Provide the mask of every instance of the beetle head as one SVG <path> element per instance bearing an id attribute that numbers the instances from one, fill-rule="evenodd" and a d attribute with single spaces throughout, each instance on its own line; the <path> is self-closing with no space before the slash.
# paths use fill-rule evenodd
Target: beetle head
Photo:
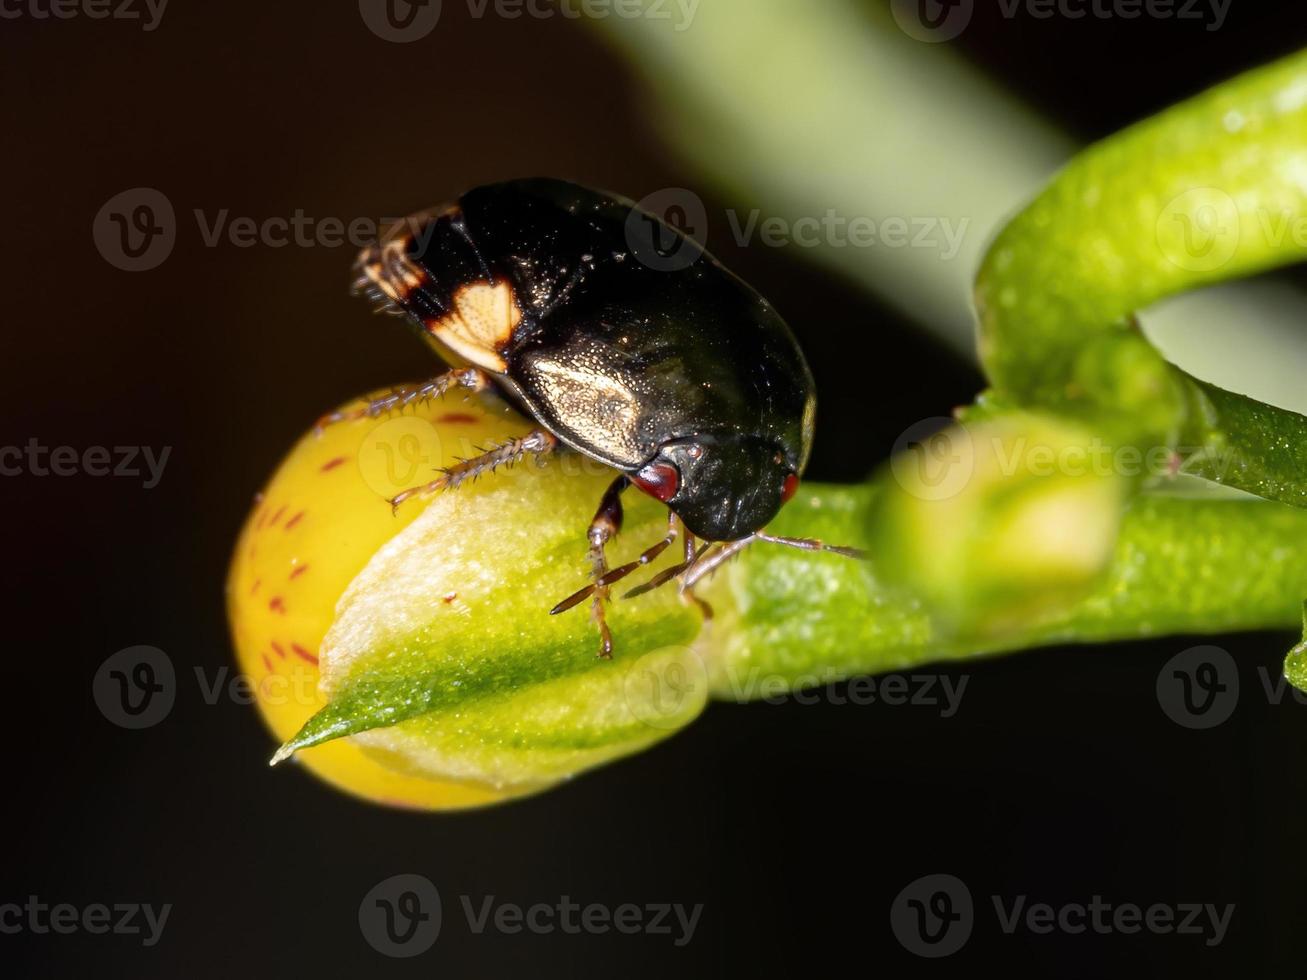
<path id="1" fill-rule="evenodd" d="M 655 457 L 630 476 L 635 484 L 645 492 L 666 503 L 681 518 L 692 533 L 707 541 L 736 541 L 766 526 L 798 488 L 798 459 L 775 440 L 730 434 L 722 436 L 703 435 L 664 443 Z"/>

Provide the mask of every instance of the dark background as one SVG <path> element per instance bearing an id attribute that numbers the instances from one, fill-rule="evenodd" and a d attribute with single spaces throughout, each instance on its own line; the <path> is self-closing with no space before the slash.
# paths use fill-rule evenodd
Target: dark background
<path id="1" fill-rule="evenodd" d="M 388 811 L 347 798 L 293 767 L 266 768 L 271 742 L 253 707 L 205 703 L 187 683 L 166 723 L 140 733 L 109 725 L 91 700 L 91 677 L 107 655 L 137 643 L 164 648 L 183 675 L 231 664 L 221 591 L 230 549 L 252 496 L 286 448 L 318 413 L 349 395 L 430 371 L 408 334 L 345 295 L 352 248 L 205 247 L 189 213 L 339 216 L 401 214 L 497 178 L 560 175 L 639 197 L 668 185 L 698 188 L 717 215 L 726 207 L 660 144 L 630 72 L 593 34 L 569 20 L 469 20 L 464 4 L 447 2 L 439 29 L 426 43 L 391 45 L 368 33 L 353 2 L 173 2 L 152 34 L 127 21 L 0 19 L 3 134 L 4 444 L 173 446 L 160 486 L 85 477 L 5 478 L 4 819 L 0 901 L 173 903 L 161 943 L 147 950 L 132 936 L 0 935 L 0 963 L 9 976 L 330 976 L 405 971 L 422 976 L 739 975 L 853 968 L 904 976 L 996 966 L 1012 975 L 1101 976 L 1119 963 L 1190 976 L 1271 975 L 1304 955 L 1303 706 L 1268 703 L 1258 669 L 1277 677 L 1288 634 L 1216 638 L 1240 663 L 1243 695 L 1231 720 L 1211 731 L 1186 731 L 1162 714 L 1153 689 L 1161 665 L 1196 639 L 1048 651 L 946 669 L 970 682 L 957 717 L 909 706 L 718 706 L 668 743 L 535 798 L 479 812 L 437 816 Z M 1235 0 L 1221 32 L 1186 22 L 1005 21 L 982 9 L 958 45 L 1077 136 L 1091 139 L 1307 40 L 1307 10 Z M 725 248 L 721 257 L 768 293 L 807 347 L 825 404 L 812 476 L 860 479 L 906 426 L 970 398 L 980 377 L 864 294 L 777 250 Z M 662 936 L 472 935 L 457 918 L 455 895 L 467 893 L 516 902 L 705 903 L 697 934 L 684 949 Z M 1053 902 L 1236 904 L 1231 932 L 1216 949 L 1194 936 L 1002 935 L 987 904 L 991 894 Z M 415 961 L 385 960 L 359 935 L 358 902 L 378 880 L 404 871 L 427 875 L 446 896 L 446 927 L 434 949 Z M 974 938 L 951 960 L 923 961 L 904 951 L 889 928 L 889 905 L 909 881 L 935 871 L 960 876 L 981 906 Z M 97 254 L 89 228 L 111 196 L 138 185 L 160 188 L 176 206 L 181 230 L 172 257 L 149 273 L 119 272 Z M 829 331 L 839 320 L 877 325 L 876 331 Z"/>

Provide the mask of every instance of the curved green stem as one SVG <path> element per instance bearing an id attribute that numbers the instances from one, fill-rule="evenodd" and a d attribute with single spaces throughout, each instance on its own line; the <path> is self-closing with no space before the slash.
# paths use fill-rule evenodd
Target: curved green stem
<path id="1" fill-rule="evenodd" d="M 1186 471 L 1297 506 L 1307 503 L 1307 418 L 1209 385 L 1164 362 L 1135 329 L 1133 313 L 1165 297 L 1303 259 L 1307 251 L 1307 54 L 1301 53 L 1232 80 L 1106 140 L 1079 155 L 1028 208 L 1004 229 L 986 257 L 977 282 L 981 358 L 997 391 L 1018 403 L 1133 421 L 1136 443 L 1154 445 L 1163 439 L 1186 459 Z"/>
<path id="2" fill-rule="evenodd" d="M 1162 298 L 1307 258 L 1307 238 L 1300 231 L 1307 208 L 1307 53 L 1299 53 L 1235 79 L 1146 120 L 1084 151 L 996 238 L 984 261 L 976 286 L 982 361 L 995 387 L 1035 404 L 1056 405 L 1080 393 L 1066 390 L 1076 376 L 1076 363 L 1094 335 L 1125 328 L 1133 314 Z"/>

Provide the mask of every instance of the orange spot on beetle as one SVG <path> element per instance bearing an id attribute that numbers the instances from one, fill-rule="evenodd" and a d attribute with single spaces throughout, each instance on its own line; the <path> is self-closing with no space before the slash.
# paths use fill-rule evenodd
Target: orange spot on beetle
<path id="1" fill-rule="evenodd" d="M 288 577 L 291 581 L 308 570 L 309 566 L 307 565 L 299 565 L 293 568 Z"/>
<path id="2" fill-rule="evenodd" d="M 323 464 L 320 468 L 320 472 L 327 472 L 341 465 L 347 461 L 346 457 L 340 456 L 342 457 L 336 457 Z"/>
<path id="3" fill-rule="evenodd" d="M 272 597 L 269 601 L 269 609 L 279 614 L 284 615 L 286 611 L 284 600 L 280 595 Z"/>
<path id="4" fill-rule="evenodd" d="M 284 526 L 284 530 L 288 531 L 304 517 L 305 511 L 300 511 L 291 518 Z"/>

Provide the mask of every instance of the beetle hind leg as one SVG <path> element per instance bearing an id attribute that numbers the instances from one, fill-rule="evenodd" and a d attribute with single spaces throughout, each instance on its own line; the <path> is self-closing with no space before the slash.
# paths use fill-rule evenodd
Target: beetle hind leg
<path id="1" fill-rule="evenodd" d="M 558 445 L 557 438 L 543 429 L 539 429 L 495 447 L 477 456 L 459 462 L 443 470 L 440 477 L 430 483 L 405 490 L 389 500 L 393 510 L 397 510 L 401 504 L 412 497 L 426 495 L 447 489 L 452 489 L 487 472 L 492 472 L 501 466 L 511 466 L 529 456 L 539 457 L 551 453 Z"/>
<path id="2" fill-rule="evenodd" d="M 376 418 L 396 410 L 401 411 L 411 404 L 425 402 L 440 397 L 453 388 L 459 387 L 474 391 L 483 391 L 491 385 L 490 377 L 477 367 L 449 371 L 423 383 L 399 386 L 387 394 L 354 409 L 329 413 L 321 417 L 314 427 L 315 433 L 320 436 L 327 425 L 367 418 Z"/>

